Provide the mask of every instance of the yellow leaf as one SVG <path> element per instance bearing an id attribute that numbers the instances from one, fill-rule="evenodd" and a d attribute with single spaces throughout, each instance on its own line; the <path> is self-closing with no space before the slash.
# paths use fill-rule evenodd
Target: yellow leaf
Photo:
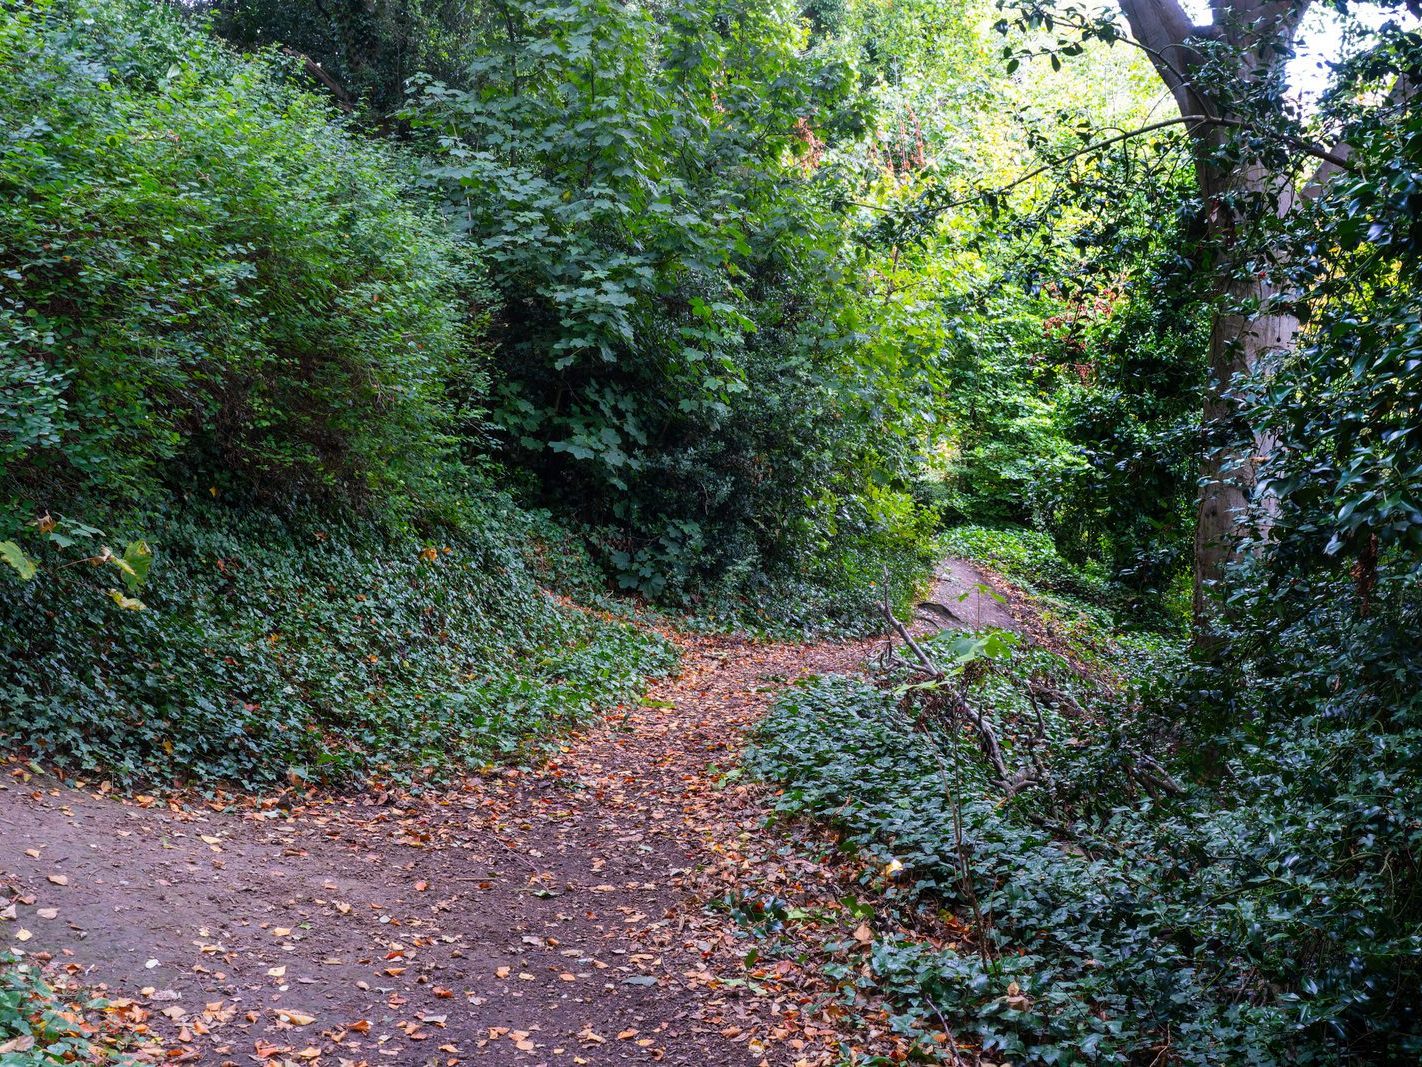
<path id="1" fill-rule="evenodd" d="M 145 609 L 146 605 L 140 600 L 125 595 L 120 591 L 116 589 L 109 589 L 109 596 L 122 608 L 126 610 L 140 611 Z"/>

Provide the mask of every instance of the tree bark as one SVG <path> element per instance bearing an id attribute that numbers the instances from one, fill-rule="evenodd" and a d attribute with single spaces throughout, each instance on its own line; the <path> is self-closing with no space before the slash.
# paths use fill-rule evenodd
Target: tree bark
<path id="1" fill-rule="evenodd" d="M 1202 634 L 1217 611 L 1213 593 L 1244 536 L 1267 541 L 1276 509 L 1270 497 L 1258 493 L 1258 470 L 1274 449 L 1274 438 L 1245 425 L 1230 387 L 1238 377 L 1266 372 L 1292 347 L 1300 325 L 1296 316 L 1267 310 L 1277 290 L 1263 273 L 1241 274 L 1242 265 L 1231 256 L 1236 228 L 1249 223 L 1232 204 L 1248 203 L 1256 210 L 1271 210 L 1281 217 L 1294 209 L 1292 181 L 1253 165 L 1230 173 L 1201 160 L 1197 164 L 1199 186 L 1206 213 L 1206 234 L 1215 252 L 1214 316 L 1208 350 L 1206 393 L 1202 413 L 1202 435 L 1193 562 L 1195 624 Z"/>
<path id="2" fill-rule="evenodd" d="M 1195 146 L 1197 186 L 1206 215 L 1205 233 L 1212 250 L 1215 309 L 1208 354 L 1208 383 L 1204 403 L 1194 559 L 1194 612 L 1197 636 L 1205 634 L 1217 613 L 1216 587 L 1245 536 L 1266 540 L 1273 516 L 1267 500 L 1257 501 L 1258 469 L 1273 448 L 1273 440 L 1246 427 L 1230 388 L 1236 377 L 1264 370 L 1293 344 L 1299 325 L 1296 317 L 1269 311 L 1268 301 L 1276 294 L 1265 272 L 1242 273 L 1247 265 L 1235 256 L 1237 235 L 1266 212 L 1284 216 L 1296 206 L 1292 174 L 1273 172 L 1248 158 L 1230 167 L 1219 163 L 1235 122 L 1244 117 L 1228 113 L 1196 79 L 1206 41 L 1228 46 L 1239 82 L 1281 78 L 1296 27 L 1311 1 L 1265 2 L 1258 0 L 1212 0 L 1216 25 L 1195 28 L 1175 0 L 1122 0 L 1122 9 L 1139 44 L 1145 49 L 1183 114 L 1215 119 L 1188 126 Z"/>

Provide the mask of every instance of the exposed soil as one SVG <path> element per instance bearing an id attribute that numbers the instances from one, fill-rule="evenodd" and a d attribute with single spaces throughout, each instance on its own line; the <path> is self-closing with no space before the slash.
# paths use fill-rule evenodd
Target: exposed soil
<path id="1" fill-rule="evenodd" d="M 0 923 L 4 943 L 106 989 L 117 1013 L 155 1061 L 213 1064 L 598 1064 L 656 1062 L 691 1066 L 830 1063 L 836 1013 L 775 992 L 786 971 L 728 983 L 722 971 L 735 935 L 707 904 L 712 891 L 766 881 L 832 882 L 836 873 L 788 853 L 773 873 L 762 868 L 774 845 L 757 840 L 763 810 L 757 789 L 722 779 L 775 691 L 803 674 L 860 670 L 873 643 L 797 646 L 683 636 L 681 675 L 657 682 L 639 705 L 617 709 L 538 770 L 471 777 L 437 796 L 370 795 L 203 805 L 110 796 L 100 781 L 61 783 L 15 767 L 0 785 L 0 901 L 15 900 L 13 921 Z M 967 625 L 997 625 L 1001 604 L 950 599 L 978 582 L 974 572 L 951 564 L 935 595 Z"/>

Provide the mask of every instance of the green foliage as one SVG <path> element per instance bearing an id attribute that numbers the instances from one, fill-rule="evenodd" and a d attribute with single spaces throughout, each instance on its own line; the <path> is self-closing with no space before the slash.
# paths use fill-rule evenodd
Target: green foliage
<path id="1" fill-rule="evenodd" d="M 1062 593 L 1095 600 L 1104 599 L 1107 587 L 1100 577 L 1074 567 L 1062 557 L 1051 537 L 1040 531 L 1017 528 L 992 528 L 981 526 L 956 526 L 943 533 L 941 544 L 947 555 L 982 562 L 1030 591 Z"/>
<path id="2" fill-rule="evenodd" d="M 1125 289 L 1096 292 L 1091 282 L 1065 302 L 1062 313 L 1049 320 L 1048 359 L 1056 368 L 1052 419 L 1077 462 L 1042 471 L 1043 520 L 1061 550 L 1075 561 L 1101 564 L 1113 580 L 1129 588 L 1135 596 L 1159 600 L 1167 594 L 1173 579 L 1188 571 L 1195 506 L 1195 483 L 1208 322 L 1201 303 L 1188 297 L 1188 279 L 1180 267 L 1184 253 L 1172 251 L 1164 264 L 1143 263 Z M 1155 235 L 1151 238 L 1166 249 L 1183 242 L 1183 234 Z M 1123 251 L 1117 244 L 1110 257 L 1118 261 Z"/>
<path id="3" fill-rule="evenodd" d="M 965 522 L 1033 526 L 1049 533 L 1060 551 L 1078 566 L 1098 569 L 1132 597 L 1138 609 L 1156 609 L 1188 568 L 1209 318 L 1193 275 L 1195 248 L 1180 178 L 1141 181 L 1139 161 L 1128 155 L 1121 161 L 1095 161 L 1063 172 L 1049 194 L 1029 201 L 1018 210 L 994 212 L 992 225 L 1037 242 L 1041 249 L 1026 262 L 1014 257 L 995 264 L 994 321 L 975 325 L 953 356 L 947 396 L 955 432 L 945 466 L 943 491 L 951 516 Z M 1147 158 L 1166 150 L 1154 146 L 1139 149 Z"/>
<path id="4" fill-rule="evenodd" d="M 1299 314 L 1309 322 L 1306 344 L 1244 386 L 1250 421 L 1279 439 L 1264 475 L 1277 502 L 1277 547 L 1271 551 L 1275 580 L 1342 574 L 1353 563 L 1359 567 L 1359 589 L 1366 612 L 1367 586 L 1381 559 L 1405 570 L 1422 558 L 1422 423 L 1416 415 L 1422 400 L 1422 325 L 1418 281 L 1422 252 L 1415 226 L 1419 205 L 1415 178 L 1422 161 L 1422 114 L 1415 108 L 1358 111 L 1352 95 L 1386 87 L 1422 62 L 1422 36 L 1400 33 L 1351 66 L 1332 106 L 1341 111 L 1359 166 L 1340 179 L 1288 228 L 1286 247 L 1298 261 L 1291 280 L 1299 286 Z M 1309 255 L 1323 240 L 1333 246 L 1332 256 Z"/>
<path id="5" fill-rule="evenodd" d="M 558 9 L 516 2 L 490 12 L 461 85 L 428 84 L 411 116 L 436 151 L 427 176 L 447 192 L 451 214 L 492 263 L 506 302 L 496 359 L 498 387 L 493 416 L 513 459 L 535 472 L 544 500 L 599 531 L 606 558 L 622 587 L 682 602 L 709 584 L 759 599 L 766 583 L 814 577 L 826 552 L 843 561 L 882 544 L 897 564 L 922 543 L 919 519 L 901 519 L 917 446 L 905 411 L 857 393 L 854 338 L 838 320 L 854 302 L 854 284 L 842 274 L 845 232 L 833 205 L 838 179 L 819 163 L 825 144 L 860 127 L 845 65 L 806 57 L 794 11 L 782 5 L 674 5 L 652 13 L 606 0 L 584 0 Z"/>
<path id="6" fill-rule="evenodd" d="M 506 758 L 636 690 L 643 676 L 672 662 L 668 648 L 627 628 L 557 606 L 512 543 L 547 544 L 561 534 L 461 473 L 482 448 L 483 375 L 475 346 L 485 298 L 474 263 L 407 194 L 403 163 L 336 125 L 325 105 L 288 87 L 274 62 L 234 57 L 168 10 L 134 0 L 6 5 L 0 25 L 0 81 L 12 130 L 1 169 L 0 456 L 5 474 L 0 550 L 11 574 L 0 607 L 0 734 L 60 766 L 100 770 L 127 784 L 228 781 L 249 786 L 442 773 L 466 762 Z M 120 538 L 44 510 L 110 515 Z M 561 546 L 559 572 L 587 583 L 580 555 Z"/>
<path id="7" fill-rule="evenodd" d="M 138 1060 L 115 1051 L 113 1043 L 104 1039 L 100 1028 L 94 1025 L 95 1014 L 105 1006 L 105 1001 L 84 996 L 76 1000 L 70 991 L 57 987 L 45 978 L 38 965 L 6 951 L 0 953 L 0 1067 L 56 1067 L 77 1062 L 111 1064 L 121 1067 L 138 1064 Z"/>
<path id="8" fill-rule="evenodd" d="M 422 538 L 312 514 L 288 519 L 212 505 L 177 505 L 129 525 L 156 532 L 144 611 L 127 611 L 102 595 L 103 572 L 91 567 L 56 568 L 57 546 L 35 546 L 46 577 L 9 590 L 0 611 L 0 737 L 63 767 L 100 770 L 127 784 L 226 781 L 257 788 L 287 781 L 340 783 L 370 776 L 419 781 L 473 763 L 514 759 L 599 709 L 635 695 L 647 675 L 667 670 L 676 661 L 670 646 L 629 626 L 562 606 L 540 589 L 536 570 L 512 544 L 534 542 L 545 530 L 487 489 L 456 526 L 431 528 Z"/>
<path id="9" fill-rule="evenodd" d="M 208 15 L 215 31 L 241 49 L 255 51 L 277 45 L 300 54 L 321 66 L 323 90 L 347 107 L 362 105 L 377 119 L 386 119 L 405 104 L 407 80 L 417 75 L 453 76 L 460 70 L 470 34 L 476 27 L 481 6 L 466 0 L 383 0 L 379 3 L 312 0 L 188 0 L 192 9 Z"/>
<path id="10" fill-rule="evenodd" d="M 100 488 L 114 496 L 156 499 L 165 485 L 259 494 L 288 503 L 297 495 L 375 496 L 394 510 L 430 493 L 437 474 L 459 460 L 452 432 L 476 430 L 483 384 L 473 346 L 479 322 L 477 269 L 442 233 L 437 220 L 404 198 L 402 167 L 390 154 L 341 130 L 322 103 L 285 86 L 280 68 L 267 60 L 239 59 L 202 37 L 166 7 L 133 0 L 46 0 L 0 8 L 0 114 L 12 134 L 0 150 L 0 458 L 6 491 L 32 507 L 70 510 L 77 493 Z"/>
<path id="11" fill-rule="evenodd" d="M 776 805 L 783 814 L 820 818 L 837 827 L 842 847 L 865 861 L 864 884 L 909 922 L 944 905 L 979 921 L 985 952 L 943 950 L 920 938 L 876 940 L 867 973 L 846 966 L 835 973 L 848 1000 L 861 984 L 889 991 L 904 1009 L 895 1024 L 929 1053 L 943 1017 L 997 1058 L 1044 1063 L 1131 1063 L 1150 1058 L 1167 1039 L 1175 1062 L 1191 1064 L 1405 1062 L 1422 1050 L 1422 1030 L 1412 1000 L 1419 948 L 1415 883 L 1421 809 L 1406 783 L 1416 774 L 1422 736 L 1415 728 L 1376 733 L 1378 723 L 1355 718 L 1343 727 L 1317 715 L 1286 734 L 1257 734 L 1229 760 L 1229 786 L 1172 796 L 1145 792 L 1131 757 L 1160 729 L 1138 705 L 1094 691 L 1042 653 L 1028 653 L 965 682 L 966 700 L 998 726 L 1007 763 L 1047 766 L 1049 774 L 1008 797 L 970 734 L 957 729 L 914 732 L 896 697 L 859 680 L 824 678 L 789 692 L 766 723 L 748 766 L 784 786 Z M 1131 648 L 1128 669 L 1149 681 L 1176 657 L 1149 641 Z M 904 864 L 905 881 L 884 886 L 876 871 L 892 859 Z M 1033 683 L 1063 694 L 1054 702 L 1024 696 Z"/>

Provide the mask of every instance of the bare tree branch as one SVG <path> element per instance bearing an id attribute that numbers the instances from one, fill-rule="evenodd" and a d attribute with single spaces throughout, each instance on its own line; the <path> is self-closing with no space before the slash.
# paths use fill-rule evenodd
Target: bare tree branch
<path id="1" fill-rule="evenodd" d="M 355 102 L 347 90 L 318 63 L 306 54 L 284 46 L 281 50 L 283 54 L 301 61 L 306 71 L 324 85 L 336 99 L 337 105 L 343 111 L 349 113 L 355 111 Z"/>
<path id="2" fill-rule="evenodd" d="M 1188 64 L 1171 56 L 1186 48 L 1188 41 L 1201 35 L 1176 0 L 1121 0 L 1121 8 L 1134 35 L 1150 56 L 1159 73 L 1184 113 L 1207 111 L 1206 105 L 1192 89 L 1188 73 Z"/>
<path id="3" fill-rule="evenodd" d="M 1090 144 L 1072 152 L 1053 159 L 1001 186 L 947 202 L 935 208 L 935 214 L 982 200 L 999 197 L 1043 174 L 1082 157 L 1131 139 L 1172 126 L 1183 125 L 1191 127 L 1220 126 L 1249 130 L 1256 128 L 1241 119 L 1189 114 L 1148 124 Z M 1353 170 L 1349 156 L 1328 151 L 1319 146 L 1283 134 L 1282 139 L 1292 147 L 1340 170 Z M 856 206 L 888 213 L 899 209 L 856 201 L 852 201 Z"/>

